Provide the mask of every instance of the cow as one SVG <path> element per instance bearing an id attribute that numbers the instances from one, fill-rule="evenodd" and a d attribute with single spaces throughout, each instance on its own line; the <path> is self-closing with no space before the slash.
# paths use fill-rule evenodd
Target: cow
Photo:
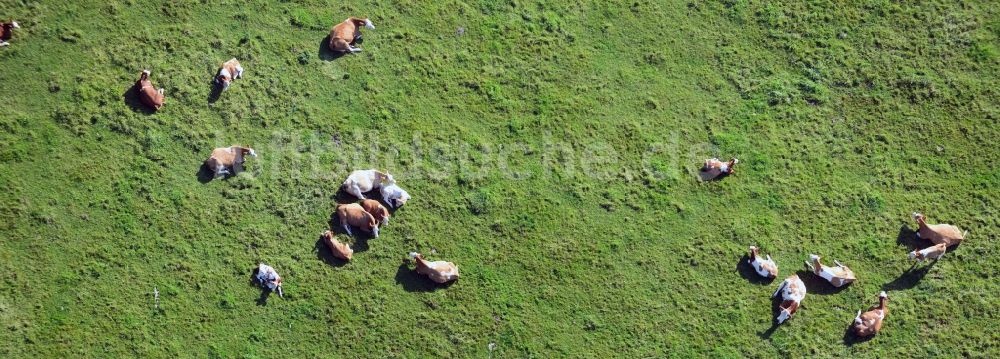
<path id="1" fill-rule="evenodd" d="M 7 22 L 0 22 L 0 47 L 4 47 L 10 45 L 8 41 L 11 40 L 13 32 L 12 30 L 20 28 L 19 24 L 15 21 L 11 20 Z"/>
<path id="2" fill-rule="evenodd" d="M 256 153 L 251 147 L 234 146 L 229 147 L 215 148 L 209 158 L 204 162 L 204 166 L 214 172 L 214 177 L 235 174 L 242 170 L 242 166 L 247 156 L 252 157 L 257 157 Z"/>
<path id="3" fill-rule="evenodd" d="M 149 78 L 151 73 L 150 70 L 144 70 L 141 74 L 139 79 L 135 85 L 138 90 L 138 96 L 141 102 L 147 106 L 151 107 L 155 110 L 159 109 L 164 105 L 164 88 L 156 89 L 152 84 Z"/>
<path id="4" fill-rule="evenodd" d="M 223 91 L 228 89 L 232 80 L 241 78 L 244 70 L 240 63 L 235 57 L 222 64 L 215 79 L 215 83 L 221 87 Z"/>
<path id="5" fill-rule="evenodd" d="M 329 49 L 336 52 L 347 53 L 354 53 L 362 51 L 360 48 L 354 47 L 355 43 L 363 37 L 360 31 L 361 26 L 371 29 L 375 29 L 373 23 L 367 18 L 350 17 L 332 28 L 330 32 L 328 44 Z"/>

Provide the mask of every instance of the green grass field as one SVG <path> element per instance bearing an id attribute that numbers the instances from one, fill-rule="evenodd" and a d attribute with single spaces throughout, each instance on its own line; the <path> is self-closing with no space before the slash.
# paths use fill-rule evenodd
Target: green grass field
<path id="1" fill-rule="evenodd" d="M 14 18 L 22 26 L 0 56 L 0 357 L 507 357 L 1000 357 L 999 168 L 993 163 L 1000 150 L 1000 7 L 992 1 L 617 1 L 290 1 L 0 0 L 0 19 Z M 414 197 L 373 240 L 341 237 L 357 250 L 351 263 L 333 262 L 318 235 L 329 226 L 340 184 L 351 169 L 384 168 Z M 860 279 L 839 292 L 813 279 L 802 309 L 786 324 L 773 328 L 770 295 L 778 284 L 749 279 L 738 264 L 751 243 L 775 257 L 783 277 L 801 270 L 809 252 L 846 263 Z M 911 267 L 914 210 L 970 231 L 967 241 L 938 262 Z M 260 153 L 244 173 L 230 179 L 199 180 L 199 167 L 214 147 L 248 144 Z M 338 57 L 322 50 L 330 26 L 352 15 L 371 17 L 378 29 L 366 31 L 361 54 Z M 881 289 L 890 292 L 890 312 L 881 334 L 859 342 L 844 334 L 857 309 L 867 309 Z M 413 251 L 458 264 L 463 278 L 449 287 L 436 287 L 403 261 Z M 127 92 L 144 68 L 167 94 L 166 106 L 154 115 L 138 106 Z M 284 276 L 285 298 L 265 297 L 248 279 L 259 260 L 272 265 Z M 697 181 L 702 159 L 739 156 L 738 173 L 720 182 Z M 210 82 L 220 63 L 238 57 L 247 73 L 217 98 Z"/>

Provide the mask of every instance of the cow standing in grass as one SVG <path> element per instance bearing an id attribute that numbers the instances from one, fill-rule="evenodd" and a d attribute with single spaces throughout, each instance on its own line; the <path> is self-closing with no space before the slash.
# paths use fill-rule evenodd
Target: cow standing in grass
<path id="1" fill-rule="evenodd" d="M 11 20 L 11 21 L 0 23 L 0 47 L 9 46 L 9 41 L 12 37 L 13 29 L 21 28 L 16 21 Z"/>
<path id="2" fill-rule="evenodd" d="M 367 18 L 361 18 L 351 17 L 334 26 L 330 32 L 328 46 L 330 50 L 343 53 L 354 53 L 362 51 L 360 48 L 354 47 L 355 43 L 363 37 L 359 28 L 364 27 L 371 29 L 375 29 L 373 23 Z"/>

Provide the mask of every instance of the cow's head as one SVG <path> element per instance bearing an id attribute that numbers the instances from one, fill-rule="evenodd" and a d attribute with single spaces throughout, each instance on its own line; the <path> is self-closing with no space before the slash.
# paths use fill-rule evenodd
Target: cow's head
<path id="1" fill-rule="evenodd" d="M 226 68 L 222 68 L 219 72 L 215 79 L 217 85 L 221 86 L 222 90 L 227 90 L 232 80 L 232 75 Z"/>

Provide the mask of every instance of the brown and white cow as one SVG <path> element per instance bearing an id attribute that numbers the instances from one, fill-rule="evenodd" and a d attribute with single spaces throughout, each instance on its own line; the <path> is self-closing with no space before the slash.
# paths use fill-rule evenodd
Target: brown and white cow
<path id="1" fill-rule="evenodd" d="M 770 255 L 766 255 L 766 259 L 761 257 L 759 254 L 759 249 L 755 246 L 749 246 L 749 257 L 748 261 L 752 266 L 757 274 L 766 278 L 775 278 L 778 274 L 778 269 L 775 262 L 771 259 Z"/>
<path id="2" fill-rule="evenodd" d="M 968 233 L 951 224 L 941 224 L 927 225 L 926 218 L 922 213 L 913 213 L 912 216 L 919 226 L 916 237 L 929 240 L 935 244 L 939 244 L 943 243 L 949 246 L 959 244 Z"/>
<path id="3" fill-rule="evenodd" d="M 879 295 L 879 304 L 870 308 L 869 310 L 863 313 L 859 310 L 853 323 L 851 329 L 857 336 L 864 337 L 871 336 L 877 334 L 881 329 L 884 319 L 888 313 L 888 309 L 886 304 L 888 299 L 886 292 L 882 291 Z"/>
<path id="4" fill-rule="evenodd" d="M 772 298 L 777 296 L 780 292 L 782 301 L 779 306 L 780 312 L 776 319 L 777 323 L 781 324 L 792 316 L 800 306 L 801 302 L 807 293 L 806 287 L 802 280 L 796 275 L 791 275 L 784 280 L 779 286 L 777 290 L 772 294 Z"/>
<path id="5" fill-rule="evenodd" d="M 416 271 L 420 274 L 427 275 L 430 279 L 436 283 L 441 284 L 456 280 L 459 278 L 459 272 L 457 267 L 454 263 L 445 261 L 433 261 L 435 262 L 426 261 L 420 253 L 412 252 L 408 255 L 416 262 Z"/>
<path id="6" fill-rule="evenodd" d="M 9 46 L 9 40 L 11 40 L 13 31 L 11 30 L 20 28 L 19 24 L 15 21 L 11 20 L 7 22 L 0 22 L 0 47 Z"/>
<path id="7" fill-rule="evenodd" d="M 204 162 L 204 166 L 213 172 L 215 177 L 226 175 L 234 175 L 242 170 L 242 166 L 247 156 L 252 157 L 258 157 L 253 149 L 249 147 L 235 146 L 230 147 L 218 148 L 214 149 L 210 157 Z"/>
<path id="8" fill-rule="evenodd" d="M 232 80 L 241 78 L 244 70 L 240 63 L 235 57 L 222 64 L 215 79 L 216 84 L 222 87 L 222 91 L 228 89 Z"/>
<path id="9" fill-rule="evenodd" d="M 353 53 L 362 51 L 361 49 L 353 46 L 362 36 L 360 29 L 362 26 L 370 29 L 375 29 L 373 23 L 367 18 L 350 17 L 332 28 L 329 37 L 328 46 L 330 50 L 340 52 L 348 52 Z"/>
<path id="10" fill-rule="evenodd" d="M 723 162 L 717 158 L 713 158 L 705 161 L 701 170 L 701 176 L 706 180 L 710 180 L 719 178 L 723 176 L 727 176 L 734 173 L 735 169 L 735 165 L 739 163 L 739 159 L 733 158 L 727 162 Z"/>
<path id="11" fill-rule="evenodd" d="M 917 260 L 918 262 L 927 259 L 934 259 L 936 260 L 943 256 L 947 251 L 947 243 L 941 243 L 921 250 L 915 250 L 909 253 L 909 258 Z"/>
<path id="12" fill-rule="evenodd" d="M 351 227 L 357 227 L 371 234 L 378 239 L 379 233 L 378 223 L 372 215 L 365 211 L 361 205 L 356 203 L 350 203 L 336 206 L 336 213 L 343 228 L 348 234 L 353 236 L 353 232 L 351 231 Z"/>
<path id="13" fill-rule="evenodd" d="M 364 210 L 373 216 L 377 222 L 381 225 L 387 224 L 390 216 L 389 211 L 379 202 L 375 200 L 365 199 L 360 202 L 360 204 L 364 209 Z"/>
<path id="14" fill-rule="evenodd" d="M 324 243 L 331 251 L 334 256 L 341 259 L 347 260 L 351 260 L 353 255 L 353 251 L 348 244 L 339 242 L 335 237 L 332 231 L 326 230 L 321 236 Z"/>
<path id="15" fill-rule="evenodd" d="M 144 70 L 141 74 L 139 79 L 135 85 L 138 90 L 138 95 L 141 102 L 147 106 L 151 107 L 155 110 L 157 110 L 163 106 L 165 97 L 163 88 L 157 89 L 153 86 L 149 77 L 151 73 L 149 70 Z"/>
<path id="16" fill-rule="evenodd" d="M 810 259 L 812 262 L 806 262 L 806 266 L 815 274 L 828 281 L 835 287 L 840 287 L 851 283 L 856 280 L 856 277 L 852 270 L 846 266 L 835 260 L 836 267 L 825 266 L 821 262 L 821 257 L 810 253 Z"/>

